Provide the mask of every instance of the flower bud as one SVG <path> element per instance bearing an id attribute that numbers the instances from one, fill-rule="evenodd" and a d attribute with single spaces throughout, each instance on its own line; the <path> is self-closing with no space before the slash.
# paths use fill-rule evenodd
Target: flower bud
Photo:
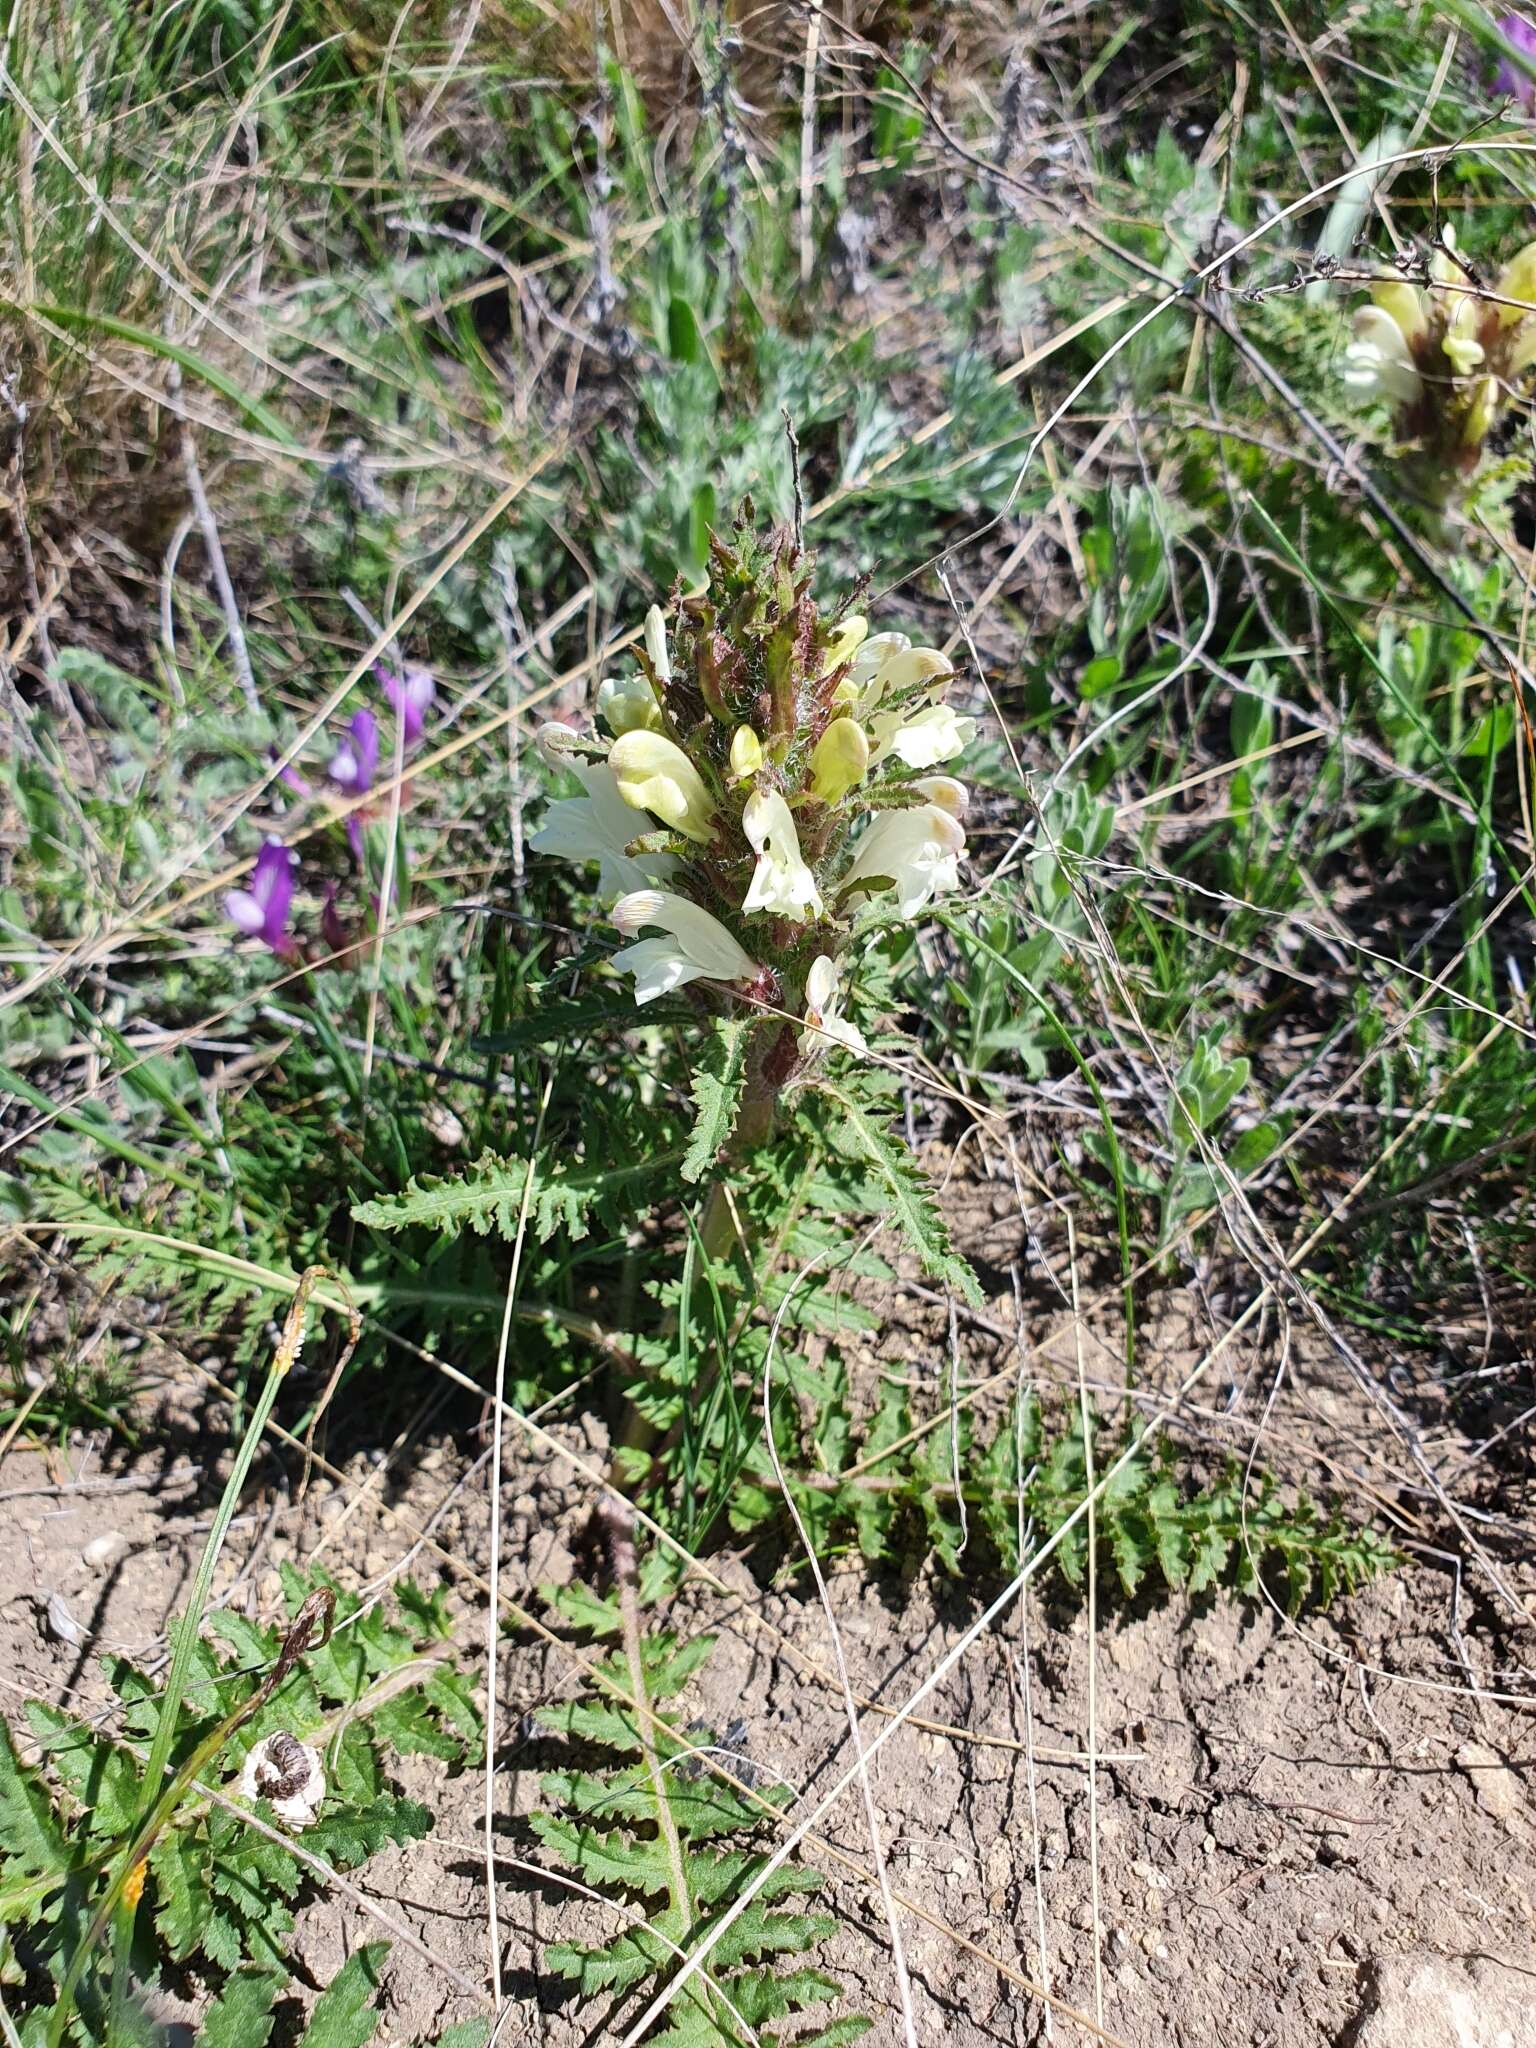
<path id="1" fill-rule="evenodd" d="M 1492 427 L 1498 403 L 1499 387 L 1497 379 L 1490 375 L 1481 379 L 1477 386 L 1463 426 L 1462 436 L 1464 445 L 1472 449 L 1480 446 Z"/>
<path id="2" fill-rule="evenodd" d="M 870 757 L 869 743 L 862 727 L 852 717 L 842 716 L 830 723 L 814 748 L 810 760 L 809 792 L 826 805 L 836 804 L 846 792 L 863 781 L 868 769 Z"/>
<path id="3" fill-rule="evenodd" d="M 738 728 L 733 736 L 730 749 L 730 765 L 733 776 L 740 780 L 747 780 L 755 776 L 762 764 L 763 756 L 762 744 L 756 732 L 749 725 Z"/>
<path id="4" fill-rule="evenodd" d="M 597 714 L 617 738 L 636 730 L 659 730 L 662 720 L 651 686 L 645 678 L 638 675 L 620 680 L 608 678 L 599 683 L 595 701 Z"/>
<path id="5" fill-rule="evenodd" d="M 660 607 L 653 604 L 647 612 L 644 627 L 644 636 L 646 649 L 657 675 L 663 683 L 672 681 L 672 672 L 667 642 L 665 617 Z"/>
<path id="6" fill-rule="evenodd" d="M 699 773 L 682 749 L 661 734 L 636 729 L 615 740 L 608 758 L 624 800 L 633 808 L 648 810 L 667 825 L 698 843 L 707 844 L 712 837 L 713 798 Z"/>
<path id="7" fill-rule="evenodd" d="M 868 631 L 868 621 L 863 615 L 849 615 L 834 632 L 827 648 L 821 673 L 823 677 L 853 657 L 864 642 Z"/>

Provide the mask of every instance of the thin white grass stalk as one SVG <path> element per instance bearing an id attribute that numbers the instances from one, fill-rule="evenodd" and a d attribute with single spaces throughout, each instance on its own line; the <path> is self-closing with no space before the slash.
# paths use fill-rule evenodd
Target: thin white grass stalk
<path id="1" fill-rule="evenodd" d="M 180 413 L 181 367 L 173 361 L 168 366 L 166 383 L 176 411 L 183 466 L 194 513 L 225 622 L 231 663 L 248 708 L 258 716 L 262 711 L 242 619 L 214 513 L 204 485 L 191 424 Z"/>
<path id="2" fill-rule="evenodd" d="M 948 1405 L 950 1416 L 950 1448 L 951 1478 L 960 1526 L 960 1538 L 956 1553 L 957 1558 L 962 1555 L 968 1544 L 968 1512 L 963 1488 L 960 1458 L 959 1361 L 958 1323 L 954 1296 L 950 1294 L 948 1304 L 949 1365 L 948 1388 Z"/>
<path id="3" fill-rule="evenodd" d="M 1019 1624 L 1021 1653 L 1016 1660 L 1025 1719 L 1024 1749 L 1030 1826 L 1040 1984 L 1048 2002 L 1050 1995 L 1049 1954 L 1043 1880 L 1034 1723 L 1030 1638 L 1029 1591 L 1025 1584 L 1019 1590 Z M 1020 1360 L 1014 1390 L 1014 1430 L 1017 1555 L 1022 1565 L 1033 1543 L 1033 1525 L 1025 1519 L 1024 1425 L 1026 1384 L 1024 1374 L 1023 1312 L 1017 1264 L 1011 1268 L 1018 1321 L 1016 1340 Z M 1010 1158 L 1023 1221 L 1028 1225 L 1016 1156 L 1010 1144 Z M 1047 2001 L 1042 2032 L 1047 2043 L 1054 2041 L 1052 2008 Z"/>
<path id="4" fill-rule="evenodd" d="M 1087 1777 L 1095 2019 L 1101 2030 L 1104 2026 L 1104 2004 L 1097 1778 L 1097 1690 L 1096 1686 L 1097 1608 L 1097 1537 L 1092 1418 L 1089 1402 L 1083 1346 L 1074 1219 L 1070 1209 L 1065 1210 L 1081 1428 L 1083 1433 L 1087 1518 Z"/>
<path id="5" fill-rule="evenodd" d="M 1086 1514 L 1089 1505 L 1086 1497 L 1021 1567 L 1010 1582 L 938 1662 L 902 1706 L 872 1738 L 866 1751 L 839 1775 L 809 1815 L 796 1824 L 751 1883 L 715 1923 L 678 1975 L 651 2001 L 624 2037 L 620 2048 L 634 2048 L 683 1985 L 695 1974 L 727 1931 L 741 1917 L 766 1882 L 782 1867 L 879 1751 L 1018 1597 L 1020 1592 Z M 1171 1418 L 1185 1397 L 1267 1302 L 1273 1288 L 1267 1282 L 1249 1305 L 1187 1373 L 1153 1421 L 1157 1427 Z M 1094 1492 L 1101 1495 L 1137 1454 L 1137 1445 L 1131 1444 L 1109 1467 Z"/>
<path id="6" fill-rule="evenodd" d="M 814 271 L 814 163 L 816 108 L 816 84 L 821 28 L 820 9 L 812 9 L 808 16 L 802 83 L 799 179 L 799 264 L 802 285 L 809 285 Z"/>
<path id="7" fill-rule="evenodd" d="M 867 1768 L 859 1715 L 848 1674 L 842 1639 L 818 1557 L 779 1459 L 773 1422 L 771 1378 L 772 1363 L 782 1324 L 796 1288 L 830 1255 L 831 1246 L 803 1265 L 784 1293 L 771 1326 L 764 1359 L 762 1390 L 764 1436 L 780 1491 L 812 1571 L 829 1632 L 859 1781 L 882 1907 L 889 1931 L 904 2033 L 908 2048 L 918 2048 L 914 2003 L 897 1908 L 891 1891 L 882 1833 L 870 1773 Z M 865 1233 L 853 1255 L 856 1260 L 884 1226 L 883 1217 Z"/>
<path id="8" fill-rule="evenodd" d="M 495 1865 L 495 1751 L 497 1719 L 497 1657 L 500 1635 L 500 1591 L 501 1501 L 504 1434 L 506 1367 L 515 1299 L 545 1117 L 556 1071 L 551 1066 L 538 1112 L 533 1141 L 530 1146 L 499 1335 L 494 1384 L 493 1452 L 490 1491 L 490 1546 L 486 1641 L 485 1771 L 483 1815 L 487 1911 L 487 1935 L 492 1993 L 497 2013 L 502 2007 L 501 1948 Z"/>
<path id="9" fill-rule="evenodd" d="M 1028 1585 L 1020 1587 L 1020 1610 L 1019 1621 L 1021 1648 L 1018 1663 L 1021 1693 L 1025 1719 L 1025 1752 L 1027 1796 L 1031 1823 L 1032 1867 L 1036 1909 L 1036 1932 L 1041 1989 L 1047 2001 L 1044 2016 L 1043 2034 L 1047 2044 L 1054 2040 L 1052 2005 L 1050 2001 L 1050 1969 L 1047 1920 L 1044 1892 L 1037 1776 L 1035 1758 Z M 1020 1556 L 1024 1553 L 1021 1539 Z"/>

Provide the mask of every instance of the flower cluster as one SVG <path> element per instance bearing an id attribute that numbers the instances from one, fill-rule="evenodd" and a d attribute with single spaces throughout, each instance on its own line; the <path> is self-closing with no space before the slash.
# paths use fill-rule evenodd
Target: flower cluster
<path id="1" fill-rule="evenodd" d="M 614 956 L 642 1005 L 694 981 L 757 1003 L 767 1012 L 757 1076 L 776 1088 L 804 1061 L 834 1046 L 863 1050 L 863 1037 L 845 1015 L 840 962 L 856 912 L 871 899 L 891 898 L 905 920 L 959 884 L 968 790 L 938 768 L 963 752 L 976 726 L 944 701 L 953 672 L 947 657 L 896 632 L 875 633 L 845 606 L 825 615 L 809 594 L 811 561 L 784 530 L 757 541 L 742 518 L 731 543 L 712 539 L 708 592 L 676 603 L 671 636 L 659 607 L 648 613 L 637 674 L 600 683 L 595 708 L 604 733 L 588 738 L 559 723 L 540 728 L 540 752 L 576 777 L 582 794 L 552 802 L 531 847 L 595 867 L 611 921 L 629 943 Z"/>
<path id="2" fill-rule="evenodd" d="M 296 961 L 305 957 L 305 949 L 291 927 L 299 864 L 297 855 L 276 837 L 269 837 L 256 857 L 248 888 L 230 892 L 224 899 L 225 914 L 241 934 L 257 939 L 277 957 Z M 365 705 L 353 714 L 326 768 L 326 779 L 340 796 L 350 799 L 365 798 L 373 787 L 380 765 L 381 735 L 377 715 Z M 421 740 L 436 691 L 435 679 L 428 668 L 408 665 L 399 675 L 377 664 L 374 673 L 397 725 L 401 754 Z M 334 879 L 325 885 L 319 923 L 321 941 L 332 957 L 348 954 L 354 938 L 336 907 L 340 886 Z M 344 823 L 348 842 L 359 868 L 364 864 L 363 822 L 370 808 L 365 803 L 350 813 Z M 313 795 L 311 784 L 290 764 L 279 772 L 284 786 L 305 799 Z"/>
<path id="3" fill-rule="evenodd" d="M 1371 302 L 1357 311 L 1344 357 L 1343 382 L 1358 397 L 1386 404 L 1399 437 L 1417 446 L 1417 481 L 1430 502 L 1441 504 L 1478 465 L 1490 433 L 1536 357 L 1536 242 L 1520 249 L 1486 291 L 1457 253 L 1449 227 L 1420 285 L 1403 278 L 1378 281 L 1371 289 Z"/>

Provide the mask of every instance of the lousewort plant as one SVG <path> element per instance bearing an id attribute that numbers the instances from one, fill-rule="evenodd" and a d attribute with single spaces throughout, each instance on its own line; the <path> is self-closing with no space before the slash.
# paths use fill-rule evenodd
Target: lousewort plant
<path id="1" fill-rule="evenodd" d="M 954 671 L 946 656 L 894 632 L 873 633 L 846 603 L 823 612 L 810 593 L 812 561 L 787 529 L 755 538 L 746 508 L 730 542 L 712 536 L 707 592 L 674 600 L 671 624 L 657 606 L 648 613 L 636 674 L 600 683 L 595 708 L 606 735 L 583 736 L 564 724 L 545 724 L 537 737 L 543 755 L 579 780 L 583 794 L 552 803 L 531 847 L 596 867 L 611 922 L 628 943 L 613 956 L 642 1006 L 687 984 L 703 1006 L 751 1018 L 734 1142 L 744 1148 L 768 1136 L 782 1091 L 833 1051 L 864 1052 L 864 1037 L 846 1015 L 853 922 L 861 907 L 884 898 L 907 921 L 960 882 L 967 788 L 938 769 L 966 748 L 976 725 L 944 701 Z"/>
<path id="2" fill-rule="evenodd" d="M 1489 438 L 1536 358 L 1536 243 L 1527 244 L 1503 267 L 1490 290 L 1481 286 L 1473 269 L 1458 254 L 1453 230 L 1448 227 L 1419 284 L 1405 278 L 1381 279 L 1371 286 L 1371 303 L 1355 312 L 1352 339 L 1344 351 L 1343 382 L 1357 397 L 1386 404 L 1397 436 L 1413 448 L 1407 471 L 1413 488 L 1430 504 L 1443 507 L 1478 468 Z"/>

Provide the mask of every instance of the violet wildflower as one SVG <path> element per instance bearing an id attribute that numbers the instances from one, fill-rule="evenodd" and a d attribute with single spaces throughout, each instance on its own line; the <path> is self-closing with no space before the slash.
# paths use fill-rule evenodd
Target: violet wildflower
<path id="1" fill-rule="evenodd" d="M 230 892 L 225 899 L 225 913 L 243 934 L 257 938 L 279 957 L 294 957 L 300 949 L 287 928 L 294 894 L 297 856 L 276 838 L 267 839 L 256 859 L 249 889 Z"/>
<path id="2" fill-rule="evenodd" d="M 348 724 L 347 734 L 334 755 L 327 771 L 330 781 L 351 796 L 361 796 L 370 789 L 377 769 L 380 747 L 377 721 L 371 710 L 359 709 Z"/>
<path id="3" fill-rule="evenodd" d="M 375 671 L 386 698 L 399 719 L 405 746 L 411 746 L 422 737 L 427 713 L 435 699 L 436 689 L 435 680 L 430 670 L 420 665 L 408 665 L 398 674 L 376 663 Z"/>
<path id="4" fill-rule="evenodd" d="M 1513 98 L 1527 115 L 1536 113 L 1536 79 L 1504 57 L 1494 75 L 1492 87 L 1494 94 Z M 1511 13 L 1501 18 L 1496 25 L 1503 38 L 1528 58 L 1536 59 L 1536 29 L 1521 15 Z"/>

